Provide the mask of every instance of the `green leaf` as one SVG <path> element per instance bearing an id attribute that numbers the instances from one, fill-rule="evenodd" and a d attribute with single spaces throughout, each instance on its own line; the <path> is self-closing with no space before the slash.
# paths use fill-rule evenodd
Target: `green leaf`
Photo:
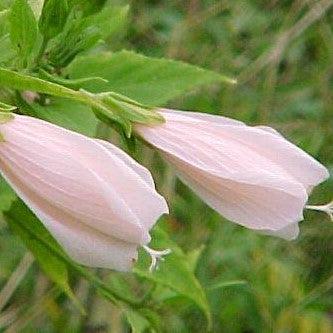
<path id="1" fill-rule="evenodd" d="M 151 306 L 147 308 L 136 307 L 135 309 L 130 307 L 124 306 L 123 309 L 125 316 L 132 328 L 133 332 L 143 332 L 147 329 L 150 329 L 150 333 L 154 328 L 156 332 L 161 332 L 160 323 L 160 319 L 158 314 L 153 310 Z M 124 295 L 128 299 L 134 302 L 138 301 L 138 297 L 136 293 L 134 293 L 128 282 L 128 279 L 124 273 L 114 273 L 109 276 L 107 282 L 108 286 L 109 286 L 119 294 Z M 145 303 L 142 298 L 139 300 L 139 304 L 141 304 L 144 306 Z M 145 299 L 145 295 L 143 298 Z"/>
<path id="2" fill-rule="evenodd" d="M 86 28 L 85 21 L 80 18 L 75 17 L 75 13 L 71 12 L 69 16 L 67 25 L 65 27 L 63 32 L 57 37 L 53 46 L 49 51 L 48 59 L 50 63 L 53 67 L 60 68 L 66 67 L 80 52 L 83 52 L 91 48 L 98 42 L 99 38 L 99 33 L 95 27 L 90 27 Z"/>
<path id="3" fill-rule="evenodd" d="M 106 281 L 107 285 L 113 289 L 111 290 L 116 290 L 118 294 L 122 294 L 123 295 L 128 299 L 132 300 L 132 302 L 135 302 L 139 300 L 137 295 L 136 294 L 131 288 L 130 284 L 128 282 L 127 277 L 127 273 L 113 272 L 113 273 L 109 275 Z"/>
<path id="4" fill-rule="evenodd" d="M 125 311 L 125 315 L 127 320 L 131 327 L 132 333 L 143 333 L 147 331 L 147 329 L 149 329 L 152 327 L 151 326 L 148 320 L 138 312 L 129 309 Z"/>
<path id="5" fill-rule="evenodd" d="M 9 9 L 0 11 L 0 35 L 1 37 L 7 33 L 8 31 L 8 19 Z"/>
<path id="6" fill-rule="evenodd" d="M 178 61 L 165 59 L 151 58 L 129 51 L 124 50 L 116 53 L 104 53 L 77 58 L 69 67 L 68 72 L 72 78 L 76 79 L 90 76 L 98 76 L 107 79 L 109 83 L 87 83 L 84 88 L 92 92 L 113 91 L 122 94 L 146 104 L 155 105 L 161 105 L 174 98 L 196 87 L 214 82 L 222 82 L 235 83 L 233 80 L 217 73 Z"/>
<path id="7" fill-rule="evenodd" d="M 201 246 L 187 253 L 187 257 L 189 266 L 192 270 L 194 273 L 196 268 L 200 257 L 202 253 L 205 248 L 205 245 L 201 245 Z"/>
<path id="8" fill-rule="evenodd" d="M 95 136 L 96 128 L 98 121 L 93 112 L 91 112 L 90 108 L 77 102 L 61 98 L 51 98 L 49 104 L 44 106 L 40 105 L 36 103 L 32 105 L 36 115 L 41 118 L 45 120 L 58 125 L 82 134 L 89 136 Z"/>
<path id="9" fill-rule="evenodd" d="M 19 56 L 25 61 L 27 60 L 33 49 L 36 42 L 37 36 L 37 23 L 33 12 L 26 0 L 15 0 L 10 10 L 9 17 L 8 16 L 10 27 L 10 38 L 15 48 L 17 48 Z"/>
<path id="10" fill-rule="evenodd" d="M 106 0 L 88 0 L 90 1 L 84 0 L 69 0 L 69 3 L 70 7 L 76 7 L 80 9 L 83 12 L 84 16 L 94 14 L 98 12 L 102 9 L 106 2 Z"/>
<path id="11" fill-rule="evenodd" d="M 12 204 L 11 209 L 4 213 L 7 222 L 15 234 L 17 234 L 23 241 L 27 247 L 33 254 L 43 270 L 51 280 L 59 286 L 61 290 L 65 292 L 70 299 L 84 312 L 82 307 L 72 291 L 70 287 L 68 273 L 66 264 L 58 256 L 54 254 L 50 247 L 46 247 L 43 242 L 41 242 L 30 234 L 32 230 L 34 234 L 38 234 L 45 242 L 49 243 L 52 248 L 57 248 L 57 251 L 62 252 L 62 250 L 51 236 L 22 201 L 18 200 Z"/>
<path id="12" fill-rule="evenodd" d="M 53 46 L 49 51 L 48 59 L 53 66 L 60 68 L 65 67 L 80 53 L 88 50 L 92 48 L 100 41 L 106 38 L 110 39 L 114 36 L 119 35 L 125 24 L 129 7 L 127 6 L 106 6 L 101 12 L 83 18 L 74 11 L 73 10 L 70 14 L 63 32 L 58 36 Z"/>
<path id="13" fill-rule="evenodd" d="M 162 249 L 169 248 L 173 251 L 165 257 L 165 260 L 160 262 L 158 267 L 155 271 L 151 272 L 146 268 L 149 266 L 147 260 L 139 260 L 136 267 L 134 268 L 134 272 L 139 276 L 147 279 L 156 283 L 167 287 L 176 292 L 180 296 L 182 296 L 192 301 L 200 308 L 207 318 L 209 328 L 211 324 L 211 314 L 210 309 L 206 295 L 202 287 L 193 272 L 192 268 L 188 263 L 188 258 L 178 246 L 168 238 L 167 234 L 160 229 L 156 228 L 154 229 L 152 239 L 154 240 L 152 247 Z"/>
<path id="14" fill-rule="evenodd" d="M 162 321 L 160 315 L 150 308 L 134 309 L 125 308 L 125 316 L 131 327 L 133 332 L 141 333 L 142 332 L 148 332 L 153 333 L 162 332 L 166 331 L 162 327 Z"/>
<path id="15" fill-rule="evenodd" d="M 0 53 L 0 64 L 5 64 L 9 62 L 15 57 L 16 53 L 16 52 L 10 39 L 10 35 L 8 34 L 3 35 L 5 36 L 0 37 L 1 52 Z"/>
<path id="16" fill-rule="evenodd" d="M 105 7 L 102 11 L 95 15 L 91 16 L 86 19 L 86 26 L 93 26 L 97 28 L 99 32 L 101 39 L 109 38 L 120 32 L 126 26 L 129 7 L 128 5 L 124 6 L 109 6 Z"/>
<path id="17" fill-rule="evenodd" d="M 0 211 L 4 211 L 9 209 L 12 203 L 16 198 L 16 196 L 12 189 L 11 188 L 1 176 L 0 178 Z"/>
<path id="18" fill-rule="evenodd" d="M 69 9 L 67 0 L 45 0 L 42 10 L 38 25 L 40 31 L 44 37 L 45 40 L 49 40 L 53 38 L 58 35 L 62 31 L 64 27 L 69 13 Z"/>

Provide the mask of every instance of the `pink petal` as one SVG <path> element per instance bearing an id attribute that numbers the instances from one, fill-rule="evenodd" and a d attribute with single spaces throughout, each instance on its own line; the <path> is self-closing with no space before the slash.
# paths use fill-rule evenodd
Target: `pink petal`
<path id="1" fill-rule="evenodd" d="M 242 126 L 246 126 L 246 124 L 238 120 L 222 116 L 198 112 L 183 111 L 168 109 L 160 109 L 161 114 L 169 120 L 167 121 L 183 122 L 187 123 L 192 122 L 196 120 L 202 121 L 209 122 L 213 124 L 227 125 Z"/>
<path id="2" fill-rule="evenodd" d="M 296 183 L 277 179 L 275 187 L 271 179 L 269 184 L 265 184 L 265 179 L 261 178 L 262 184 L 260 185 L 256 184 L 244 183 L 219 177 L 215 175 L 211 175 L 189 166 L 168 156 L 166 158 L 176 169 L 176 171 L 181 180 L 195 192 L 210 206 L 222 215 L 234 222 L 252 229 L 259 230 L 264 230 L 277 231 L 303 219 L 302 211 L 307 200 L 307 195 L 303 187 Z"/>
<path id="3" fill-rule="evenodd" d="M 299 228 L 297 223 L 293 223 L 281 229 L 276 231 L 266 230 L 259 230 L 258 232 L 268 235 L 282 238 L 289 241 L 294 240 L 298 237 L 299 233 Z"/>
<path id="4" fill-rule="evenodd" d="M 68 254 L 76 261 L 81 264 L 93 267 L 99 267 L 110 268 L 122 271 L 128 271 L 137 257 L 137 245 L 114 238 L 76 220 L 68 214 L 54 207 L 42 197 L 38 196 L 23 183 L 18 180 L 10 169 L 5 167 L 2 169 L 4 177 L 17 193 L 25 202 L 50 232 L 63 247 Z"/>
<path id="5" fill-rule="evenodd" d="M 147 228 L 151 228 L 162 213 L 168 214 L 169 210 L 166 202 L 164 198 L 156 192 L 153 179 L 149 171 L 144 167 L 131 158 L 120 149 L 106 141 L 96 140 L 113 154 L 113 156 L 117 156 L 121 161 L 125 163 L 130 170 L 127 171 L 127 178 L 131 171 L 142 178 L 144 184 L 136 184 L 137 188 L 133 187 L 128 190 L 125 186 L 121 186 L 118 190 L 120 194 L 123 191 L 128 191 L 126 198 L 127 203 L 138 217 L 141 223 Z M 139 191 L 139 187 L 145 187 L 145 191 Z M 123 168 L 124 172 L 125 168 Z"/>
<path id="6" fill-rule="evenodd" d="M 247 127 L 241 131 L 235 127 L 231 127 L 228 131 L 229 137 L 234 139 L 254 150 L 269 160 L 278 165 L 281 165 L 285 171 L 289 173 L 294 179 L 301 183 L 307 188 L 311 187 L 320 183 L 329 177 L 328 170 L 316 160 L 299 148 L 286 140 L 281 135 L 273 134 L 273 132 L 268 132 L 259 128 L 251 127 Z"/>

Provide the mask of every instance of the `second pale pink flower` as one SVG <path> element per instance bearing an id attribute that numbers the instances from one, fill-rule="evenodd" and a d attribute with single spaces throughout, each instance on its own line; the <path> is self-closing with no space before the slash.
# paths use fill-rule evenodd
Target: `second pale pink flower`
<path id="1" fill-rule="evenodd" d="M 148 142 L 160 150 L 165 158 L 174 168 L 181 180 L 191 188 L 211 207 L 230 220 L 252 229 L 290 239 L 296 238 L 299 231 L 297 223 L 303 219 L 303 211 L 312 187 L 317 185 L 329 176 L 326 168 L 306 153 L 288 141 L 272 128 L 266 127 L 250 127 L 239 121 L 219 116 L 215 116 L 204 114 L 163 109 L 159 110 L 166 120 L 165 124 L 153 126 L 136 125 L 135 131 Z"/>

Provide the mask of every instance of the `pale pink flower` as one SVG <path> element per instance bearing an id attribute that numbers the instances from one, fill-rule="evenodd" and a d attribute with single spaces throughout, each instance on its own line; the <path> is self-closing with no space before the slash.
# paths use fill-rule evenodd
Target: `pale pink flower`
<path id="1" fill-rule="evenodd" d="M 266 233 L 273 234 L 288 239 L 296 238 L 299 231 L 297 222 L 303 220 L 303 211 L 312 187 L 320 183 L 329 176 L 327 169 L 306 153 L 282 137 L 278 132 L 268 127 L 250 127 L 239 121 L 219 116 L 198 113 L 161 109 L 160 111 L 167 122 L 157 126 L 135 125 L 135 131 L 149 143 L 160 150 L 163 156 L 174 168 L 180 179 L 192 189 L 210 206 L 228 219 L 243 226 Z"/>
<path id="2" fill-rule="evenodd" d="M 38 119 L 25 116 L 15 115 L 14 119 L 0 125 L 0 131 L 3 140 L 0 144 L 0 169 L 3 176 L 73 259 L 86 266 L 112 268 L 123 271 L 128 270 L 137 258 L 137 247 L 142 245 L 149 251 L 150 249 L 145 246 L 150 240 L 149 230 L 161 215 L 168 212 L 168 207 L 163 197 L 156 192 L 153 180 L 149 171 L 119 149 L 108 142 L 92 139 Z"/>

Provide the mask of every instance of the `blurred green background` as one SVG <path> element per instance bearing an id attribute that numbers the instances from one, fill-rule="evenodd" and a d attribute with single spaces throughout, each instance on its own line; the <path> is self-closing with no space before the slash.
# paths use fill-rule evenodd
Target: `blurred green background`
<path id="1" fill-rule="evenodd" d="M 219 114 L 254 124 L 270 125 L 327 166 L 332 174 L 333 168 L 333 10 L 332 1 L 289 0 L 228 0 L 147 1 L 137 0 L 130 3 L 129 21 L 125 28 L 108 41 L 111 50 L 132 49 L 149 56 L 177 59 L 238 78 L 238 85 L 215 84 L 198 89 L 168 103 L 168 107 Z M 159 223 L 183 250 L 197 260 L 195 267 L 196 276 L 206 290 L 212 313 L 212 332 L 256 332 L 316 332 L 328 333 L 333 331 L 333 225 L 325 214 L 305 212 L 305 220 L 301 225 L 300 238 L 291 242 L 257 234 L 227 221 L 210 209 L 194 194 L 175 178 L 173 171 L 161 161 L 157 153 L 146 147 L 140 146 L 134 155 L 145 165 L 151 167 L 159 190 L 169 201 L 171 214 Z M 51 283 L 27 254 L 21 262 L 25 249 L 2 222 L 0 228 L 0 287 L 13 279 L 16 285 L 11 300 L 0 314 L 0 326 L 11 332 L 130 332 L 130 328 L 123 320 L 120 311 L 99 298 L 85 281 L 75 281 L 75 293 L 86 307 L 88 315 L 83 317 L 74 306 L 50 287 Z M 161 297 L 161 324 L 165 332 L 206 332 L 206 320 L 194 305 L 180 297 Z M 311 204 L 328 203 L 333 197 L 333 179 L 316 188 L 310 199 Z M 128 273 L 124 278 L 136 285 Z M 129 1 L 112 1 L 123 6 Z M 101 277 L 110 274 L 102 270 Z"/>

